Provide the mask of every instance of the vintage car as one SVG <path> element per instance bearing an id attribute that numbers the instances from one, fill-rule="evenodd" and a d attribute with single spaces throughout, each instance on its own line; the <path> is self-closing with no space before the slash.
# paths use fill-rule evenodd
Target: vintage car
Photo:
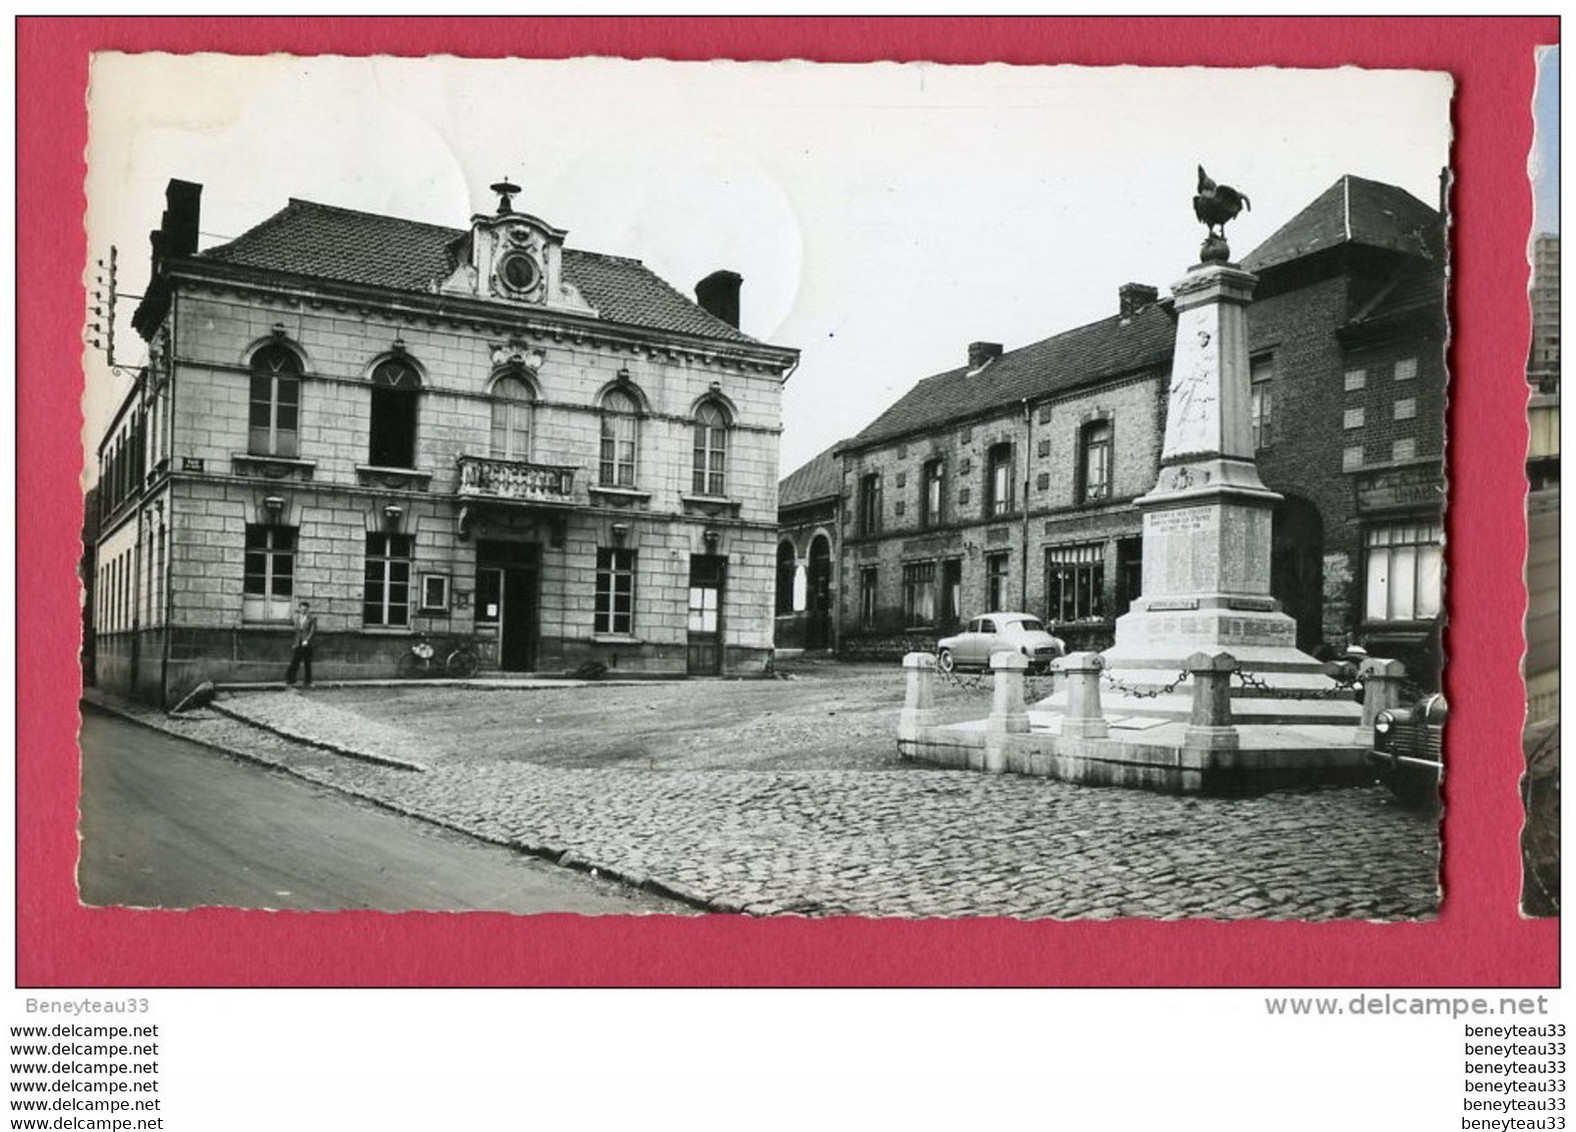
<path id="1" fill-rule="evenodd" d="M 1427 696 L 1415 706 L 1389 709 L 1380 713 L 1374 723 L 1375 745 L 1368 757 L 1381 780 L 1407 805 L 1425 808 L 1438 806 L 1440 783 L 1444 772 L 1442 735 L 1448 712 L 1446 699 L 1438 693 Z"/>
<path id="2" fill-rule="evenodd" d="M 1030 671 L 1045 671 L 1054 659 L 1065 654 L 1064 641 L 1048 633 L 1039 619 L 1029 614 L 1013 612 L 993 612 L 969 621 L 963 633 L 941 639 L 937 645 L 937 665 L 944 673 L 959 668 L 988 668 L 992 654 L 1005 651 L 1021 653 L 1028 659 Z"/>

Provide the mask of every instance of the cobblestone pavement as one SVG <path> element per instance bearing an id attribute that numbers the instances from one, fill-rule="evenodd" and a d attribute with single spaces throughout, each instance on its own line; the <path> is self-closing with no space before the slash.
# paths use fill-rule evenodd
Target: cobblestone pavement
<path id="1" fill-rule="evenodd" d="M 1401 810 L 1380 787 L 1283 792 L 1250 799 L 1193 798 L 1071 785 L 1043 779 L 917 768 L 896 759 L 891 729 L 827 766 L 814 742 L 807 769 L 780 758 L 734 770 L 684 755 L 686 731 L 671 739 L 679 753 L 670 761 L 661 750 L 572 769 L 545 744 L 522 743 L 518 735 L 552 728 L 552 705 L 544 692 L 478 693 L 468 723 L 439 743 L 424 730 L 420 742 L 397 732 L 423 713 L 420 700 L 391 708 L 388 696 L 345 691 L 307 695 L 263 692 L 226 696 L 225 709 L 301 735 L 333 731 L 339 744 L 375 754 L 378 744 L 395 744 L 402 759 L 419 750 L 425 772 L 376 765 L 309 748 L 212 713 L 193 719 L 150 718 L 178 734 L 230 747 L 312 779 L 478 836 L 602 870 L 721 911 L 877 916 L 1009 916 L 1030 918 L 1405 919 L 1430 917 L 1437 910 L 1438 820 Z M 778 695 L 824 714 L 827 696 L 843 695 L 848 713 L 895 719 L 896 703 L 855 711 L 853 684 L 835 673 Z M 644 702 L 668 690 L 607 688 L 596 691 L 596 708 L 608 721 L 645 713 Z M 500 713 L 517 721 L 514 757 L 501 754 L 474 712 Z M 862 718 L 851 729 L 862 736 L 872 726 Z M 744 697 L 771 689 L 759 682 Z"/>

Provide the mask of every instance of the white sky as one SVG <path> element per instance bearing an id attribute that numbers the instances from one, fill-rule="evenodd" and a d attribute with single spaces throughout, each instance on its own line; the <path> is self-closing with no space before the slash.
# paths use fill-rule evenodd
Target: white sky
<path id="1" fill-rule="evenodd" d="M 1133 280 L 1168 287 L 1195 260 L 1203 232 L 1190 211 L 1197 163 L 1253 200 L 1227 233 L 1239 258 L 1346 172 L 1396 184 L 1437 205 L 1439 169 L 1449 162 L 1449 77 L 1434 72 L 1326 71 L 735 63 L 99 55 L 92 70 L 88 193 L 91 256 L 120 248 L 120 290 L 137 296 L 147 283 L 149 230 L 157 226 L 169 177 L 201 182 L 203 248 L 239 234 L 297 197 L 462 228 L 497 202 L 485 186 L 505 175 L 525 187 L 515 206 L 569 231 L 569 246 L 641 259 L 682 292 L 720 266 L 743 274 L 743 330 L 803 353 L 784 398 L 783 474 L 861 428 L 922 377 L 963 364 L 967 342 L 990 339 L 1014 348 L 1114 313 L 1118 285 Z M 90 352 L 85 435 L 91 451 L 130 380 L 109 377 Z M 117 362 L 142 361 L 127 300 L 118 326 Z"/>

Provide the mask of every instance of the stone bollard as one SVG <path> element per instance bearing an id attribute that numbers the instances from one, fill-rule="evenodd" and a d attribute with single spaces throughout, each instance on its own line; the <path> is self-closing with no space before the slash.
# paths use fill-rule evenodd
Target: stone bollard
<path id="1" fill-rule="evenodd" d="M 1230 677 L 1237 664 L 1230 654 L 1222 652 L 1213 656 L 1200 652 L 1189 657 L 1185 665 L 1193 679 L 1193 701 L 1191 717 L 1184 738 L 1184 747 L 1209 750 L 1233 750 L 1239 747 L 1239 736 L 1233 721 L 1230 699 Z"/>
<path id="2" fill-rule="evenodd" d="M 1002 651 L 992 655 L 990 662 L 994 677 L 993 704 L 987 721 L 984 754 L 984 769 L 994 774 L 1007 770 L 1007 735 L 1029 733 L 1030 727 L 1024 697 L 1024 675 L 1028 665 L 1027 659 L 1020 653 Z"/>
<path id="3" fill-rule="evenodd" d="M 905 654 L 903 662 L 906 678 L 905 702 L 899 716 L 898 731 L 900 757 L 912 757 L 911 745 L 918 741 L 922 729 L 934 725 L 938 719 L 934 703 L 934 683 L 936 668 L 936 659 L 932 654 L 916 652 Z"/>
<path id="4" fill-rule="evenodd" d="M 1401 690 L 1407 670 L 1401 661 L 1373 658 L 1362 662 L 1357 674 L 1365 686 L 1361 720 L 1354 733 L 1354 741 L 1361 746 L 1372 747 L 1376 741 L 1373 726 L 1380 712 L 1400 706 Z"/>
<path id="5" fill-rule="evenodd" d="M 1063 719 L 1061 734 L 1065 737 L 1100 739 L 1108 737 L 1108 727 L 1103 715 L 1100 694 L 1100 674 L 1104 667 L 1103 657 L 1093 652 L 1075 652 L 1055 661 L 1055 668 L 1067 677 L 1066 711 Z"/>

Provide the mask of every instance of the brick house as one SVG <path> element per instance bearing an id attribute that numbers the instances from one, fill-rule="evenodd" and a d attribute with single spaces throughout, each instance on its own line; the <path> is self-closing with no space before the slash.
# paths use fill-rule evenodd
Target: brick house
<path id="1" fill-rule="evenodd" d="M 511 208 L 514 186 L 500 185 L 500 209 L 460 230 L 297 201 L 229 243 L 197 253 L 200 186 L 171 180 L 162 227 L 153 234 L 153 278 L 133 320 L 150 356 L 100 448 L 98 674 L 106 686 L 167 697 L 199 680 L 279 679 L 288 654 L 293 603 L 309 599 L 319 619 L 318 677 L 390 676 L 417 632 L 478 640 L 486 666 L 508 671 L 564 671 L 594 660 L 622 673 L 758 673 L 771 657 L 780 393 L 798 353 L 758 342 L 737 329 L 739 276 L 718 271 L 688 300 L 635 260 L 565 248 L 565 232 Z"/>
<path id="2" fill-rule="evenodd" d="M 1163 431 L 1176 319 L 1155 288 L 1131 283 L 1121 287 L 1112 316 L 1013 351 L 983 341 L 969 346 L 966 364 L 923 380 L 838 451 L 842 475 L 842 540 L 837 587 L 841 650 L 848 655 L 890 656 L 912 647 L 927 648 L 965 619 L 991 609 L 1021 609 L 1043 617 L 1071 648 L 1106 648 L 1116 620 L 1141 591 L 1141 520 L 1132 502 L 1154 485 Z M 1299 623 L 1299 646 L 1310 651 L 1361 642 L 1378 654 L 1404 656 L 1416 669 L 1437 669 L 1442 586 L 1445 253 L 1439 213 L 1397 188 L 1347 175 L 1240 262 L 1260 277 L 1249 317 L 1255 435 L 1264 483 L 1286 497 L 1275 513 L 1272 589 Z"/>

